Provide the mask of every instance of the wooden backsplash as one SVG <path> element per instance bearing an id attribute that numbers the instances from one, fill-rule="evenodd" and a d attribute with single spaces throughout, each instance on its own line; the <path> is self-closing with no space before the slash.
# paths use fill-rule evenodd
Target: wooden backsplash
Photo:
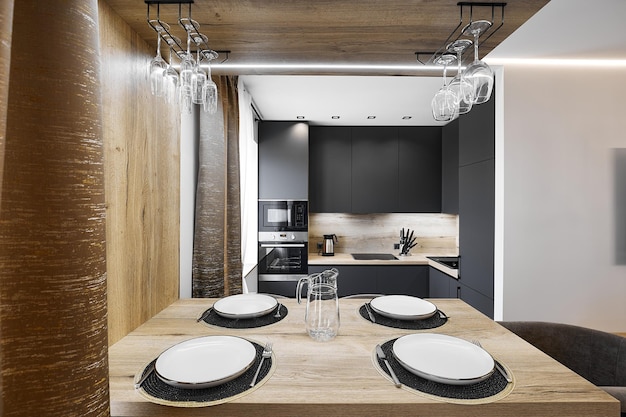
<path id="1" fill-rule="evenodd" d="M 162 98 L 152 96 L 146 75 L 147 64 L 155 53 L 104 1 L 99 1 L 100 49 L 102 72 L 102 100 L 105 165 L 106 232 L 109 343 L 113 344 L 178 298 L 179 286 L 179 149 L 180 116 L 176 106 L 167 106 Z"/>
<path id="2" fill-rule="evenodd" d="M 335 252 L 340 253 L 370 252 L 385 253 L 395 253 L 393 244 L 399 242 L 401 228 L 414 230 L 419 245 L 412 249 L 411 253 L 420 252 L 454 253 L 458 252 L 458 216 L 438 213 L 421 213 L 359 214 L 328 213 L 317 213 L 309 215 L 309 247 L 311 252 L 316 252 L 316 244 L 323 241 L 323 234 L 337 234 L 338 242 L 335 246 Z"/>

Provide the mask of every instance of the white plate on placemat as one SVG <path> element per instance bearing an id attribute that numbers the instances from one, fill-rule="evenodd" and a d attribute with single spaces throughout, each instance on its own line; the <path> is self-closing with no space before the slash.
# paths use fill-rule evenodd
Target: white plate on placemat
<path id="1" fill-rule="evenodd" d="M 432 303 L 421 298 L 404 295 L 388 295 L 377 297 L 371 300 L 370 305 L 374 311 L 388 318 L 403 320 L 415 320 L 428 318 L 434 315 L 438 308 Z"/>
<path id="2" fill-rule="evenodd" d="M 258 317 L 268 314 L 276 308 L 278 302 L 275 298 L 268 295 L 253 293 L 239 294 L 223 298 L 214 303 L 213 307 L 216 313 L 222 317 L 234 319 L 242 319 Z"/>
<path id="3" fill-rule="evenodd" d="M 175 387 L 193 389 L 206 388 L 222 384 L 231 380 L 242 374 L 254 363 L 256 356 L 256 349 L 252 343 L 242 338 L 230 336 L 206 336 L 185 341 L 175 345 L 163 352 L 156 360 L 155 369 L 158 377 L 166 383 Z"/>
<path id="4" fill-rule="evenodd" d="M 441 334 L 420 333 L 403 336 L 397 339 L 393 345 L 393 355 L 404 368 L 418 376 L 437 382 L 456 385 L 465 385 L 479 382 L 487 378 L 493 373 L 495 364 L 490 354 L 480 347 L 465 340 L 450 336 Z"/>

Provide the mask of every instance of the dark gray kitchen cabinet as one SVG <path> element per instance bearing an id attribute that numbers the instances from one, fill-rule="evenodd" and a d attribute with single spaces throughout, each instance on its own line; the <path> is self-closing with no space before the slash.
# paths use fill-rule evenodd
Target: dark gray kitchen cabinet
<path id="1" fill-rule="evenodd" d="M 453 277 L 433 267 L 429 267 L 429 298 L 458 298 L 457 289 L 457 280 Z"/>
<path id="2" fill-rule="evenodd" d="M 398 159 L 399 155 L 397 129 L 385 127 L 352 127 L 352 213 L 385 213 L 398 211 L 399 190 L 398 185 Z"/>
<path id="3" fill-rule="evenodd" d="M 351 183 L 352 175 L 352 157 L 351 130 L 347 128 L 341 128 L 325 126 L 310 127 L 309 154 L 309 188 L 310 212 L 343 213 L 351 213 L 352 205 Z"/>
<path id="4" fill-rule="evenodd" d="M 441 212 L 441 127 L 389 127 L 311 126 L 310 131 L 310 157 L 309 196 L 311 212 L 346 213 L 437 212 Z"/>
<path id="5" fill-rule="evenodd" d="M 458 297 L 484 314 L 492 319 L 494 315 L 494 303 L 492 297 L 488 297 L 466 285 L 461 282 L 457 282 Z"/>
<path id="6" fill-rule="evenodd" d="M 377 283 L 378 293 L 385 294 L 400 294 L 411 295 L 422 298 L 428 297 L 429 291 L 429 285 L 428 266 L 416 265 L 389 265 L 377 267 Z"/>
<path id="7" fill-rule="evenodd" d="M 442 195 L 441 209 L 442 213 L 451 214 L 458 214 L 459 196 L 459 119 L 456 119 L 443 127 L 441 133 L 442 161 L 442 180 L 441 197 Z"/>
<path id="8" fill-rule="evenodd" d="M 339 271 L 338 282 L 338 292 L 340 297 L 357 294 L 400 294 L 411 295 L 424 298 L 429 295 L 428 267 L 421 265 L 309 265 L 309 273 L 321 272 L 327 269 L 335 268 Z"/>
<path id="9" fill-rule="evenodd" d="M 495 94 L 490 101 L 474 107 L 471 112 L 459 118 L 459 249 L 460 259 L 459 282 L 461 298 L 493 319 L 494 285 L 494 267 L 495 199 Z"/>
<path id="10" fill-rule="evenodd" d="M 298 122 L 260 122 L 258 130 L 258 175 L 259 199 L 283 199 L 308 200 L 308 191 L 309 135 L 309 124 Z"/>
<path id="11" fill-rule="evenodd" d="M 377 293 L 377 272 L 375 266 L 365 265 L 330 265 L 309 265 L 309 274 L 321 272 L 328 269 L 335 268 L 339 271 L 338 280 L 338 295 L 342 297 L 355 294 L 364 293 Z"/>
<path id="12" fill-rule="evenodd" d="M 441 212 L 442 190 L 442 135 L 442 127 L 398 127 L 399 189 L 398 212 L 423 212 L 436 213 Z"/>

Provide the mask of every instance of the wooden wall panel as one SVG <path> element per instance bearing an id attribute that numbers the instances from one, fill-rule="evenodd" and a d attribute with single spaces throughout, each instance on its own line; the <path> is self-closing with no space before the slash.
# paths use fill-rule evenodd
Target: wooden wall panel
<path id="1" fill-rule="evenodd" d="M 109 318 L 109 345 L 114 343 L 179 297 L 179 156 L 180 118 L 178 109 L 151 95 L 146 75 L 146 67 L 154 53 L 104 1 L 100 0 L 99 9 L 103 93 L 102 98 L 105 156 L 105 186 L 107 210 L 107 267 Z"/>

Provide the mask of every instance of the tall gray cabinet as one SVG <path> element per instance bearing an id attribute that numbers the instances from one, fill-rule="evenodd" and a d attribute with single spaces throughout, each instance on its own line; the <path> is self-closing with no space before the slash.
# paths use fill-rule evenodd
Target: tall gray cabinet
<path id="1" fill-rule="evenodd" d="M 494 314 L 494 249 L 495 217 L 495 96 L 490 101 L 474 107 L 471 112 L 459 118 L 459 199 L 458 203 L 459 219 L 459 243 L 460 265 L 458 286 L 461 298 L 491 318 Z"/>

